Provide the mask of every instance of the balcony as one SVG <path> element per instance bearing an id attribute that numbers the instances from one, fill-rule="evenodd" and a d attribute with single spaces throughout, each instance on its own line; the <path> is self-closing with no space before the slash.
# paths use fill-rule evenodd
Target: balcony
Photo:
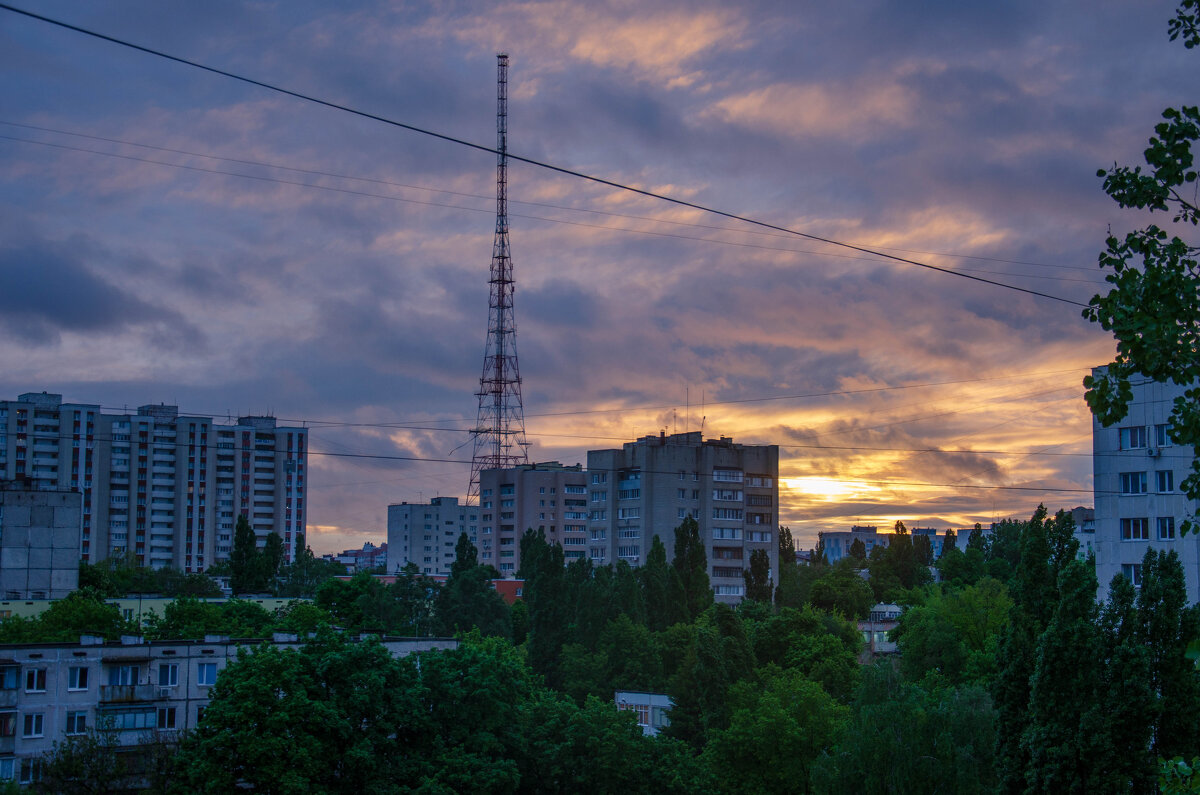
<path id="1" fill-rule="evenodd" d="M 15 736 L 5 736 L 0 738 L 0 754 L 13 754 L 15 751 Z"/>
<path id="2" fill-rule="evenodd" d="M 100 703 L 131 703 L 153 701 L 159 698 L 158 687 L 148 684 L 143 685 L 100 685 Z"/>

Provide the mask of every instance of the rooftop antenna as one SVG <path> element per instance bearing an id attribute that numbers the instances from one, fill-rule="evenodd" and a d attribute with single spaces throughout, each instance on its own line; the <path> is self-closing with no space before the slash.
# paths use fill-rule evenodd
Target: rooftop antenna
<path id="1" fill-rule="evenodd" d="M 516 346 L 513 302 L 514 284 L 512 263 L 510 254 L 507 206 L 507 88 L 508 55 L 500 52 L 497 56 L 497 148 L 496 224 L 489 282 L 489 316 L 483 367 L 479 388 L 477 422 L 472 432 L 474 443 L 471 474 L 466 502 L 472 505 L 479 495 L 479 478 L 482 470 L 509 468 L 528 463 L 528 443 L 525 436 L 521 387 Z"/>

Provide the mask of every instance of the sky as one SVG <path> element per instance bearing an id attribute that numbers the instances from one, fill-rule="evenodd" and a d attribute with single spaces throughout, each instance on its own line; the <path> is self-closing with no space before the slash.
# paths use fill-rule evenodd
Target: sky
<path id="1" fill-rule="evenodd" d="M 1163 107 L 1197 102 L 1196 56 L 1166 39 L 1173 2 L 703 2 L 564 0 L 541 2 L 211 2 L 14 0 L 13 6 L 312 97 L 489 147 L 495 145 L 497 52 L 509 53 L 509 152 L 752 219 L 1064 299 L 1042 297 L 758 227 L 515 162 L 508 169 L 517 338 L 531 461 L 586 462 L 586 453 L 666 430 L 780 446 L 780 518 L 807 548 L 819 532 L 858 524 L 957 527 L 1091 503 L 1091 418 L 1082 399 L 1084 374 L 1113 357 L 1113 340 L 1074 306 L 1107 289 L 1095 262 L 1106 235 L 1143 222 L 1104 196 L 1096 169 L 1136 162 Z M 309 544 L 318 554 L 385 540 L 387 504 L 466 494 L 487 317 L 487 282 L 495 223 L 495 155 L 277 93 L 0 9 L 0 399 L 42 390 L 115 409 L 163 401 L 200 416 L 269 415 L 311 428 Z"/>

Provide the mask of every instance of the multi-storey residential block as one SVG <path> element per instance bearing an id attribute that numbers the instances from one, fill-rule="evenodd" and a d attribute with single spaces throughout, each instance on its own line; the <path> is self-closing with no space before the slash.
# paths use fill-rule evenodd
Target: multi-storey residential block
<path id="1" fill-rule="evenodd" d="M 865 554 L 869 557 L 873 549 L 878 546 L 887 547 L 896 533 L 890 532 L 879 533 L 877 526 L 853 526 L 850 531 L 823 531 L 818 533 L 820 543 L 824 551 L 826 561 L 831 564 L 836 562 L 849 555 L 852 544 L 857 540 L 863 542 Z M 923 536 L 929 539 L 934 560 L 942 556 L 946 536 L 945 532 L 940 533 L 934 528 L 915 527 L 908 530 L 911 537 Z M 964 550 L 971 530 L 955 530 L 955 544 Z"/>
<path id="2" fill-rule="evenodd" d="M 1197 505 L 1186 498 L 1179 487 L 1189 472 L 1195 449 L 1173 444 L 1170 438 L 1170 416 L 1175 398 L 1185 391 L 1184 387 L 1142 379 L 1132 382 L 1133 399 L 1125 418 L 1108 428 L 1093 419 L 1093 453 L 1095 516 L 1094 550 L 1101 598 L 1107 598 L 1108 586 L 1114 576 L 1122 574 L 1140 586 L 1142 558 L 1148 548 L 1177 551 L 1183 565 L 1189 602 L 1200 602 L 1200 547 L 1196 535 L 1180 536 L 1181 521 L 1195 513 Z"/>
<path id="3" fill-rule="evenodd" d="M 96 728 L 114 734 L 118 748 L 131 750 L 153 736 L 173 740 L 182 731 L 194 728 L 200 720 L 220 671 L 236 658 L 239 647 L 273 643 L 284 648 L 299 648 L 298 636 L 279 633 L 270 641 L 233 641 L 223 636 L 209 636 L 205 640 L 145 642 L 138 636 L 127 636 L 119 642 L 105 642 L 103 638 L 84 636 L 79 643 L 4 645 L 0 650 L 0 778 L 29 783 L 37 779 L 39 758 L 56 743 Z M 393 656 L 458 646 L 454 639 L 383 639 L 382 643 Z"/>
<path id="4" fill-rule="evenodd" d="M 218 425 L 211 417 L 181 416 L 174 405 L 147 405 L 130 414 L 105 414 L 94 404 L 64 404 L 57 394 L 27 393 L 12 401 L 0 401 L 0 478 L 30 478 L 36 485 L 80 491 L 83 499 L 79 554 L 86 562 L 127 554 L 146 566 L 175 566 L 187 571 L 199 571 L 230 556 L 235 518 L 245 514 L 261 540 L 272 530 L 283 538 L 289 561 L 293 558 L 306 529 L 307 429 L 277 427 L 273 417 L 241 417 L 235 425 Z"/>
<path id="5" fill-rule="evenodd" d="M 714 592 L 720 601 L 735 602 L 744 596 L 743 572 L 753 551 L 760 548 L 770 556 L 772 577 L 778 578 L 777 528 L 778 524 L 778 445 L 739 445 L 727 437 L 704 440 L 699 432 L 644 437 L 617 449 L 588 451 L 588 548 L 589 558 L 599 563 L 624 560 L 635 566 L 644 562 L 654 536 L 661 538 L 670 560 L 674 552 L 674 530 L 687 516 L 697 520 L 705 545 Z"/>
<path id="6" fill-rule="evenodd" d="M 422 503 L 412 504 L 405 502 L 388 506 L 388 522 L 386 550 L 386 572 L 394 575 L 411 562 L 425 575 L 448 575 L 455 558 L 455 548 L 460 534 L 465 533 L 475 542 L 478 525 L 478 509 L 473 506 L 460 505 L 456 497 L 436 497 L 427 504 Z"/>
<path id="7" fill-rule="evenodd" d="M 564 465 L 555 461 L 503 469 L 483 470 L 480 475 L 480 521 L 477 545 L 480 563 L 494 565 L 504 577 L 513 577 L 520 568 L 520 539 L 526 530 L 543 530 L 548 541 L 562 545 L 567 561 L 585 556 L 587 533 L 587 479 L 581 465 Z"/>
<path id="8" fill-rule="evenodd" d="M 7 599 L 37 600 L 63 598 L 78 586 L 78 568 L 82 512 L 82 495 L 77 491 L 36 487 L 27 479 L 20 481 L 0 481 L 0 593 Z"/>

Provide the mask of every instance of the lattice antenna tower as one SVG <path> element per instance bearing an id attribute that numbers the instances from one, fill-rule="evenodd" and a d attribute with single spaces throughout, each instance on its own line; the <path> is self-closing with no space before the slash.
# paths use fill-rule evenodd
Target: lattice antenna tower
<path id="1" fill-rule="evenodd" d="M 507 88 L 508 54 L 497 54 L 497 214 L 489 283 L 489 317 L 483 367 L 478 393 L 477 426 L 473 429 L 474 449 L 467 503 L 471 504 L 478 498 L 480 472 L 485 469 L 514 467 L 528 462 L 516 341 L 513 303 L 514 283 L 510 250 L 507 205 Z"/>

